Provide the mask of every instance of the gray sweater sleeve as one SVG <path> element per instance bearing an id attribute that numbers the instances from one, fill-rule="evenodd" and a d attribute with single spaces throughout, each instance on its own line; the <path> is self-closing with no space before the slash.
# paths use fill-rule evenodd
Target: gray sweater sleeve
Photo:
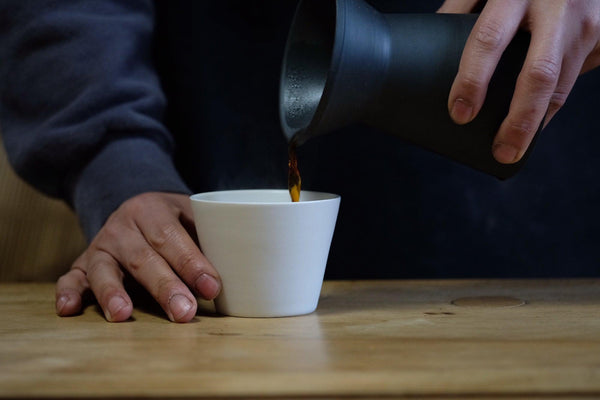
<path id="1" fill-rule="evenodd" d="M 166 101 L 152 63 L 153 3 L 148 0 L 56 0 L 20 0 L 0 2 L 0 127 L 10 162 L 21 177 L 46 194 L 64 199 L 77 212 L 86 236 L 90 239 L 96 234 L 110 214 L 125 200 L 137 194 L 150 191 L 190 193 L 176 170 L 172 158 L 175 142 L 161 121 Z"/>

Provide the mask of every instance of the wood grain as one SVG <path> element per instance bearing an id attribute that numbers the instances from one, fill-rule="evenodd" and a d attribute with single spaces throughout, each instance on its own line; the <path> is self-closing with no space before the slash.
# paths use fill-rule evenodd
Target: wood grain
<path id="1" fill-rule="evenodd" d="M 81 316 L 61 319 L 54 314 L 53 284 L 0 284 L 0 397 L 203 398 L 227 397 L 320 398 L 363 398 L 386 397 L 421 398 L 600 398 L 600 280 L 532 280 L 446 281 L 361 281 L 325 282 L 317 312 L 309 315 L 289 318 L 261 319 L 223 317 L 212 314 L 206 306 L 191 324 L 171 324 L 153 305 L 139 303 L 130 322 L 107 324 L 94 304 L 87 307 Z M 487 297 L 523 299 L 522 306 L 501 306 L 498 302 L 484 303 Z M 451 303 L 456 298 L 482 298 L 476 306 L 458 306 Z"/>

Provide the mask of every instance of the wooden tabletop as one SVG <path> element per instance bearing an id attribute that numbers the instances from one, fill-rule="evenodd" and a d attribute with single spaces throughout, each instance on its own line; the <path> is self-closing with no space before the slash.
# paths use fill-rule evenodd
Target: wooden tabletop
<path id="1" fill-rule="evenodd" d="M 307 316 L 267 319 L 221 317 L 204 308 L 191 324 L 169 323 L 156 307 L 135 308 L 131 322 L 107 323 L 95 305 L 90 305 L 80 317 L 60 318 L 54 314 L 54 286 L 50 284 L 0 284 L 0 397 L 201 398 L 207 397 L 338 398 L 398 397 L 435 399 L 482 398 L 600 398 L 600 280 L 542 280 L 509 281 L 501 280 L 452 280 L 444 281 L 391 281 L 325 282 L 317 311 Z"/>

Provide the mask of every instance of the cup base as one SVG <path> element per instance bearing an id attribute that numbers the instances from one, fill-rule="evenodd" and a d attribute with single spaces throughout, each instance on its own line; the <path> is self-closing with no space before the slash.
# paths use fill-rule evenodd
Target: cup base
<path id="1" fill-rule="evenodd" d="M 215 299 L 215 309 L 217 313 L 226 316 L 246 318 L 279 318 L 299 316 L 310 314 L 316 310 L 317 306 L 306 307 L 302 308 L 269 310 L 253 309 L 245 308 L 247 309 L 238 309 L 235 307 L 228 307 L 219 303 L 218 299 Z"/>

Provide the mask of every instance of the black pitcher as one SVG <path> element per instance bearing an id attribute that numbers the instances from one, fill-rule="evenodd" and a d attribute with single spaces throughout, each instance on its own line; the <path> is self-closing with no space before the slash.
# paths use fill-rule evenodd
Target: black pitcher
<path id="1" fill-rule="evenodd" d="M 476 14 L 383 14 L 361 0 L 302 0 L 298 6 L 287 41 L 280 86 L 280 115 L 283 132 L 289 140 L 301 144 L 310 138 L 358 122 L 374 126 L 415 144 L 502 179 L 512 176 L 521 168 L 533 145 L 519 162 L 512 164 L 501 164 L 494 159 L 492 153 L 493 138 L 507 114 L 517 78 L 526 55 L 530 37 L 526 32 L 519 32 L 505 51 L 491 80 L 484 105 L 475 119 L 466 125 L 457 125 L 450 119 L 447 104 L 450 89 L 457 72 L 464 45 L 477 18 Z"/>

